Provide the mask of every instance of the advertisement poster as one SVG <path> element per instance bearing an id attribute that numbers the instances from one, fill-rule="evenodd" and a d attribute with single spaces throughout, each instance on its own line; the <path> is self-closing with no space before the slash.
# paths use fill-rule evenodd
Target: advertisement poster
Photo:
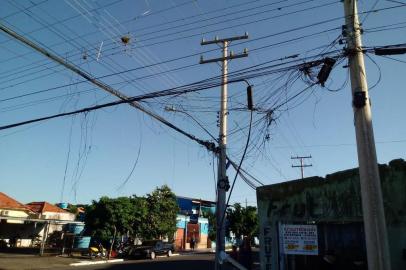
<path id="1" fill-rule="evenodd" d="M 318 244 L 317 225 L 296 225 L 282 224 L 280 228 L 280 239 L 283 246 L 283 254 L 306 255 L 318 255 Z"/>

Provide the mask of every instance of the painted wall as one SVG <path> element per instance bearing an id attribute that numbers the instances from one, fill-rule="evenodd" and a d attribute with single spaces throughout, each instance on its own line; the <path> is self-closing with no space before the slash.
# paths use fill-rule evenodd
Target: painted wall
<path id="1" fill-rule="evenodd" d="M 0 209 L 0 213 L 4 216 L 16 217 L 20 217 L 24 218 L 28 217 L 28 215 L 26 211 L 18 210 Z M 12 220 L 7 220 L 7 223 L 22 224 L 24 223 L 24 221 Z"/>
<path id="2" fill-rule="evenodd" d="M 353 169 L 328 175 L 324 178 L 314 177 L 261 187 L 257 189 L 257 198 L 260 223 L 260 247 L 261 269 L 279 269 L 278 253 L 279 249 L 278 238 L 278 224 L 292 224 L 296 223 L 305 224 L 331 224 L 350 223 L 354 224 L 362 222 L 362 211 L 358 169 Z M 384 201 L 385 213 L 388 230 L 392 269 L 406 269 L 406 259 L 403 253 L 406 247 L 406 162 L 402 160 L 393 160 L 387 165 L 379 165 Z"/>
<path id="3" fill-rule="evenodd" d="M 178 248 L 190 249 L 190 239 L 193 235 L 198 241 L 196 248 L 208 248 L 208 219 L 201 217 L 197 219 L 197 222 L 189 222 L 191 221 L 190 217 L 182 215 L 177 215 L 177 231 L 175 234 L 175 242 Z M 184 239 L 186 235 L 187 239 Z"/>

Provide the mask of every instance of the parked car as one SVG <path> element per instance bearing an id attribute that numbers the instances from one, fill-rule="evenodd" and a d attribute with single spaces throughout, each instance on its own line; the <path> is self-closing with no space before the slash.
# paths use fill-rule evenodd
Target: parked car
<path id="1" fill-rule="evenodd" d="M 174 249 L 174 245 L 171 243 L 164 242 L 161 240 L 151 240 L 149 241 L 144 241 L 141 245 L 133 246 L 129 249 L 127 253 L 128 257 L 137 258 L 146 258 L 155 259 L 157 255 L 167 255 L 168 257 L 172 256 Z"/>

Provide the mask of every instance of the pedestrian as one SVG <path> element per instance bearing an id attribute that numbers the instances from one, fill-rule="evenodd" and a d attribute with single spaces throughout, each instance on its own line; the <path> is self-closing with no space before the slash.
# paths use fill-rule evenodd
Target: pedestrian
<path id="1" fill-rule="evenodd" d="M 238 262 L 239 261 L 238 254 L 237 245 L 233 245 L 232 248 L 232 252 L 231 250 L 230 257 L 232 258 Z"/>
<path id="2" fill-rule="evenodd" d="M 191 249 L 194 250 L 195 246 L 196 240 L 194 236 L 192 236 L 190 244 Z"/>
<path id="3" fill-rule="evenodd" d="M 250 240 L 248 237 L 244 237 L 242 246 L 240 247 L 239 254 L 239 260 L 242 265 L 248 270 L 250 270 L 252 267 L 252 252 Z"/>

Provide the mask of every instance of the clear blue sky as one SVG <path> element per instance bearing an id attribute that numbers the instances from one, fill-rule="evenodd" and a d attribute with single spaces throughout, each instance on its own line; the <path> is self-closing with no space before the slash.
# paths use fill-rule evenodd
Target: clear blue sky
<path id="1" fill-rule="evenodd" d="M 199 55 L 147 68 L 138 68 L 154 63 L 219 48 L 215 45 L 200 47 L 201 38 L 228 37 L 249 32 L 250 42 L 232 47 L 236 54 L 246 47 L 251 51 L 249 57 L 230 61 L 230 72 L 294 54 L 300 54 L 300 58 L 319 54 L 323 50 L 334 50 L 344 48 L 339 44 L 327 48 L 341 33 L 340 29 L 279 45 L 272 44 L 339 27 L 344 23 L 342 2 L 329 0 L 243 1 L 132 0 L 104 1 L 83 0 L 73 1 L 10 1 L 0 1 L 1 21 L 17 32 L 82 68 L 96 77 L 131 69 L 139 69 L 103 79 L 107 84 L 114 85 L 128 95 L 133 96 L 174 87 L 219 75 L 220 67 L 216 64 L 198 65 L 141 79 L 137 78 L 199 63 Z M 193 142 L 127 105 L 43 122 L 0 132 L 0 190 L 22 202 L 41 201 L 57 202 L 61 200 L 73 203 L 87 203 L 102 196 L 142 195 L 165 183 L 179 195 L 214 200 L 215 161 L 210 153 Z M 333 92 L 317 86 L 296 108 L 293 104 L 265 131 L 265 121 L 254 126 L 249 150 L 243 167 L 262 182 L 269 184 L 299 178 L 300 171 L 291 167 L 291 156 L 311 154 L 313 167 L 306 168 L 305 176 L 322 175 L 358 166 L 349 83 L 341 91 Z M 7 100 L 9 98 L 80 81 L 79 77 L 2 33 L 0 37 L 0 125 L 7 124 L 115 100 L 103 91 L 96 89 L 89 83 L 76 84 L 38 94 Z M 373 120 L 379 163 L 385 163 L 396 158 L 405 158 L 406 130 L 404 118 L 406 114 L 405 63 L 373 55 L 366 58 L 368 80 L 371 90 Z M 188 115 L 164 111 L 165 106 L 174 106 L 187 112 L 217 137 L 216 113 L 219 107 L 219 88 L 214 88 L 197 93 L 153 99 L 143 104 L 185 130 L 202 139 L 211 139 Z M 373 46 L 406 43 L 405 6 L 360 16 L 365 30 L 363 40 L 364 46 Z M 229 128 L 233 131 L 228 140 L 229 154 L 237 163 L 240 159 L 246 139 L 249 114 L 246 110 L 241 111 L 245 104 L 245 83 L 229 85 L 230 101 Z M 288 80 L 288 73 L 280 73 L 249 80 L 254 86 L 254 104 L 266 107 L 274 102 L 271 93 Z M 255 204 L 255 192 L 238 178 L 231 201 Z M 345 61 L 336 66 L 327 83 L 330 89 L 339 88 L 346 80 Z M 360 12 L 374 8 L 375 1 L 359 1 Z M 307 86 L 299 78 L 288 90 L 290 94 Z M 391 1 L 376 1 L 375 9 L 399 5 Z M 203 53 L 205 58 L 221 57 L 220 50 Z M 120 37 L 126 35 L 130 37 L 129 45 L 122 44 Z M 138 161 L 128 182 L 122 186 L 137 159 Z M 313 26 L 294 31 L 288 30 L 312 24 Z M 392 57 L 406 62 L 405 55 Z M 231 181 L 235 172 L 230 168 L 228 172 Z M 100 61 L 95 61 L 101 45 Z M 254 114 L 255 121 L 264 115 Z M 339 18 L 327 23 L 322 22 L 332 18 Z M 132 84 L 121 82 L 136 79 Z M 279 94 L 289 96 L 284 89 Z"/>

